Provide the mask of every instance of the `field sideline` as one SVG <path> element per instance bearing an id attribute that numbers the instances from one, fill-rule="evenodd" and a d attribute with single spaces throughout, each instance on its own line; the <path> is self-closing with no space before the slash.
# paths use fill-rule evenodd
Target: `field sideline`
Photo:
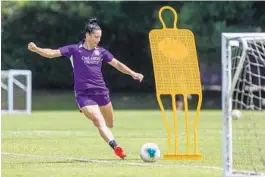
<path id="1" fill-rule="evenodd" d="M 126 176 L 131 177 L 141 176 L 145 177 L 154 176 L 173 177 L 177 176 L 194 177 L 205 176 L 222 177 L 222 162 L 221 149 L 222 145 L 221 130 L 221 111 L 202 111 L 199 122 L 199 151 L 204 155 L 204 159 L 200 161 L 172 161 L 160 160 L 155 163 L 146 163 L 142 162 L 139 156 L 140 147 L 147 142 L 155 142 L 160 148 L 163 154 L 166 152 L 166 129 L 160 111 L 152 110 L 147 111 L 141 110 L 115 110 L 115 126 L 113 130 L 115 136 L 118 142 L 128 153 L 128 158 L 125 160 L 120 160 L 114 156 L 113 152 L 99 136 L 97 132 L 90 122 L 84 118 L 84 116 L 76 111 L 34 111 L 32 115 L 6 115 L 2 116 L 2 175 L 5 177 L 13 176 L 28 177 L 44 177 L 51 176 L 55 177 L 86 176 L 94 176 L 101 177 L 105 176 L 114 177 Z M 180 146 L 182 152 L 184 152 L 185 138 L 183 113 L 179 113 L 179 120 Z M 194 111 L 189 114 L 193 117 Z"/>

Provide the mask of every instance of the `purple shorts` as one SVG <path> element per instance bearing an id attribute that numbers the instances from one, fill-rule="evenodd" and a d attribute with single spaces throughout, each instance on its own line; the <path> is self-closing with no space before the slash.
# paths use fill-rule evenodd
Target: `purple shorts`
<path id="1" fill-rule="evenodd" d="M 77 103 L 80 109 L 81 108 L 85 106 L 93 105 L 104 106 L 108 104 L 109 102 L 110 104 L 110 98 L 108 94 L 104 95 L 92 95 L 80 94 L 76 94 L 75 97 Z"/>

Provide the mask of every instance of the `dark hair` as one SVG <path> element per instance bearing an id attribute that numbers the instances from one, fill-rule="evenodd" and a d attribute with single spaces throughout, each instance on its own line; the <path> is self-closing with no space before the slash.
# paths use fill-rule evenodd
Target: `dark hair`
<path id="1" fill-rule="evenodd" d="M 83 39 L 85 38 L 85 34 L 88 33 L 89 33 L 89 34 L 94 32 L 96 30 L 101 30 L 100 26 L 98 25 L 97 20 L 96 18 L 90 18 L 86 24 L 83 31 L 81 31 L 81 35 Z"/>

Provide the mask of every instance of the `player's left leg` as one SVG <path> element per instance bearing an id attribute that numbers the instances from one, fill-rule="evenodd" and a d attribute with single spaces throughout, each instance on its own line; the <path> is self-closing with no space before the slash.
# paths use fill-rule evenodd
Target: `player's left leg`
<path id="1" fill-rule="evenodd" d="M 114 126 L 114 120 L 113 107 L 111 102 L 110 102 L 106 105 L 104 105 L 99 107 L 102 114 L 105 120 L 106 124 L 108 128 L 113 128 Z"/>

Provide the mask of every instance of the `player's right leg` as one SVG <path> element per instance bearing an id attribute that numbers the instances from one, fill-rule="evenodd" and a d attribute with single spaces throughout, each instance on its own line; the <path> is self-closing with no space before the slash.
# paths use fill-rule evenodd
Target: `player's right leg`
<path id="1" fill-rule="evenodd" d="M 117 144 L 112 133 L 108 127 L 107 126 L 104 118 L 103 115 L 102 115 L 98 105 L 88 105 L 90 106 L 85 106 L 81 108 L 82 111 L 87 118 L 91 120 L 97 129 L 98 129 L 99 133 L 104 140 L 112 147 L 116 155 L 123 159 L 127 156 L 126 155 L 121 147 L 117 146 Z"/>
<path id="2" fill-rule="evenodd" d="M 107 128 L 106 122 L 101 112 L 97 102 L 95 101 L 100 98 L 94 98 L 99 96 L 95 96 L 81 95 L 76 94 L 76 100 L 81 111 L 87 118 L 93 122 L 94 126 L 98 129 L 99 133 L 101 136 L 109 145 L 114 151 L 116 155 L 123 159 L 127 156 L 126 155 L 123 151 L 117 144 L 111 131 L 108 127 Z"/>
<path id="3" fill-rule="evenodd" d="M 86 117 L 92 121 L 94 125 L 98 130 L 102 138 L 107 142 L 114 139 L 113 135 L 109 128 L 106 125 L 105 119 L 101 113 L 98 105 L 89 105 L 87 106 L 83 106 L 81 109 L 81 110 Z"/>

